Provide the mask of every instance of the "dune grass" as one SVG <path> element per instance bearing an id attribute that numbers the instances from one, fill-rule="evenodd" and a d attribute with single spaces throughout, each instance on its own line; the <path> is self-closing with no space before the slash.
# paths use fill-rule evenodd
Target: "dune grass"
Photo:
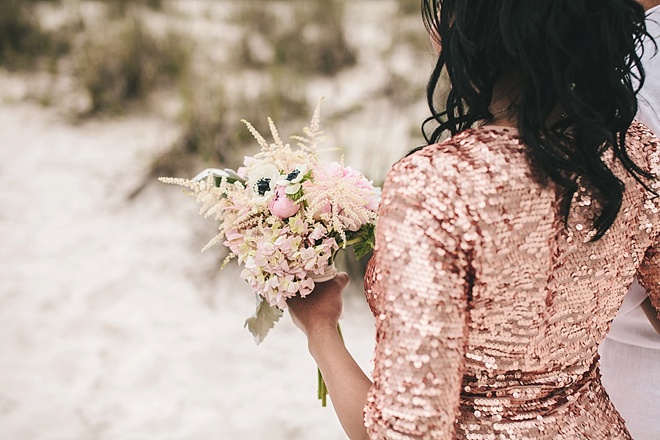
<path id="1" fill-rule="evenodd" d="M 129 15 L 135 8 L 148 8 L 154 10 L 161 10 L 164 6 L 167 0 L 102 0 L 108 8 L 111 15 L 121 17 Z"/>
<path id="2" fill-rule="evenodd" d="M 283 6 L 264 2 L 246 2 L 242 4 L 234 19 L 235 23 L 250 29 L 242 38 L 235 60 L 237 64 L 249 68 L 279 67 L 311 75 L 331 76 L 348 67 L 355 65 L 357 61 L 356 51 L 347 41 L 343 24 L 345 8 L 342 1 L 334 0 L 305 2 L 293 0 L 287 4 L 286 13 L 282 14 L 282 8 L 278 9 L 274 6 Z"/>
<path id="3" fill-rule="evenodd" d="M 87 92 L 91 101 L 90 114 L 96 114 L 104 112 L 121 113 L 125 111 L 126 107 L 144 100 L 150 92 L 160 86 L 176 84 L 176 81 L 184 76 L 188 68 L 193 46 L 191 40 L 182 35 L 171 31 L 162 36 L 151 31 L 146 25 L 144 20 L 136 15 L 107 23 L 107 28 L 100 32 L 96 29 L 87 33 L 76 60 L 77 75 L 82 86 Z"/>
<path id="4" fill-rule="evenodd" d="M 62 42 L 43 30 L 37 17 L 35 8 L 37 2 L 21 0 L 1 0 L 0 5 L 0 65 L 10 69 L 23 69 L 32 67 L 45 55 L 54 51 L 67 51 L 68 45 L 62 46 Z"/>

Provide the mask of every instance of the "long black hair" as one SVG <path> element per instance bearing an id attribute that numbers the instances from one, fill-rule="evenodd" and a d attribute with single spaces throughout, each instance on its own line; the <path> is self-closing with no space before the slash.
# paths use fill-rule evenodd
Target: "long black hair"
<path id="1" fill-rule="evenodd" d="M 645 16 L 642 6 L 633 0 L 422 0 L 422 13 L 426 27 L 443 46 L 427 88 L 427 98 L 431 114 L 422 128 L 428 144 L 438 141 L 446 131 L 453 135 L 472 126 L 478 121 L 494 119 L 491 104 L 496 83 L 511 72 L 519 81 L 513 102 L 507 111 L 516 117 L 521 138 L 528 147 L 542 180 L 549 178 L 565 190 L 561 205 L 562 214 L 567 221 L 572 198 L 578 188 L 578 179 L 587 179 L 601 207 L 593 222 L 594 240 L 601 238 L 614 222 L 622 204 L 624 185 L 603 161 L 603 154 L 609 148 L 630 174 L 648 190 L 647 180 L 653 177 L 633 162 L 626 149 L 626 133 L 637 112 L 636 95 L 645 78 L 639 52 L 644 38 L 649 38 L 644 22 Z M 449 88 L 444 111 L 437 110 L 435 100 L 443 71 L 449 75 Z M 553 115 L 558 107 L 564 112 L 558 117 Z M 429 122 L 436 122 L 429 132 Z"/>

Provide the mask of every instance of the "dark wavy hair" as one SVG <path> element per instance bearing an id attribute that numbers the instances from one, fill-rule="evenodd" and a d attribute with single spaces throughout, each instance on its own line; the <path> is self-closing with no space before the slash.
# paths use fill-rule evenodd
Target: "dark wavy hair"
<path id="1" fill-rule="evenodd" d="M 567 221 L 572 198 L 578 188 L 578 178 L 588 181 L 600 206 L 592 225 L 596 233 L 592 240 L 598 240 L 611 227 L 621 208 L 624 185 L 603 161 L 603 152 L 612 147 L 614 155 L 635 179 L 650 190 L 646 182 L 653 177 L 634 163 L 626 149 L 626 133 L 637 112 L 636 95 L 644 82 L 645 75 L 640 59 L 643 38 L 649 38 L 644 22 L 646 13 L 635 0 L 422 0 L 422 14 L 426 27 L 443 45 L 427 88 L 427 99 L 432 114 L 423 125 L 424 137 L 429 144 L 437 142 L 446 131 L 454 135 L 481 121 L 495 118 L 490 109 L 496 82 L 513 73 L 519 80 L 508 114 L 517 116 L 519 134 L 530 151 L 541 181 L 549 178 L 565 190 L 561 203 L 561 212 Z M 445 70 L 449 78 L 449 88 L 444 111 L 437 110 L 434 101 Z M 564 114 L 552 119 L 558 107 Z"/>

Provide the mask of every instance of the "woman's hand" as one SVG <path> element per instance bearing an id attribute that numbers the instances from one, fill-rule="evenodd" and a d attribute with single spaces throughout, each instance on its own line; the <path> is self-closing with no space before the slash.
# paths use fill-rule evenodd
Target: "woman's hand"
<path id="1" fill-rule="evenodd" d="M 332 279 L 328 281 L 317 283 L 312 293 L 304 298 L 295 297 L 287 300 L 287 304 L 294 323 L 298 327 L 306 334 L 308 338 L 316 331 L 331 329 L 336 332 L 337 325 L 342 312 L 342 292 L 349 283 L 349 278 L 346 273 L 340 272 Z"/>

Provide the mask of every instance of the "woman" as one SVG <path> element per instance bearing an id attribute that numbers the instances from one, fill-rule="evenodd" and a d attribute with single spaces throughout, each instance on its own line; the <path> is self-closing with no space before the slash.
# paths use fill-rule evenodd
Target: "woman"
<path id="1" fill-rule="evenodd" d="M 400 161 L 392 169 L 383 188 L 376 251 L 365 280 L 366 293 L 376 319 L 377 335 L 373 384 L 359 368 L 341 342 L 335 328 L 341 312 L 341 291 L 349 281 L 345 274 L 318 286 L 316 294 L 289 302 L 294 321 L 308 337 L 310 351 L 324 375 L 338 416 L 350 439 L 445 439 L 460 438 L 525 439 L 630 439 L 625 424 L 605 394 L 599 379 L 597 349 L 636 273 L 656 307 L 660 309 L 660 248 L 653 247 L 660 236 L 660 199 L 654 194 L 660 169 L 660 142 L 643 126 L 632 123 L 636 110 L 634 76 L 643 84 L 644 74 L 635 47 L 645 35 L 643 8 L 633 0 L 423 0 L 423 17 L 437 44 L 442 46 L 428 89 L 432 118 L 438 125 L 429 136 L 429 145 Z M 445 114 L 435 110 L 433 101 L 443 68 L 451 79 Z M 448 141 L 437 143 L 446 130 L 453 136 Z"/>

